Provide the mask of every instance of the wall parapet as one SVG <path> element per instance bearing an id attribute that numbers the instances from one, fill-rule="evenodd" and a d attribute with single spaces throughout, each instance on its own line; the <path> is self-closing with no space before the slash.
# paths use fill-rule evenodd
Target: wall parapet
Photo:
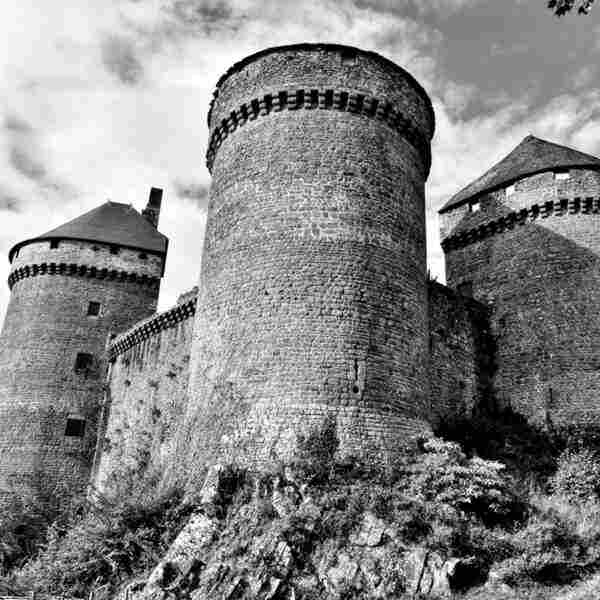
<path id="1" fill-rule="evenodd" d="M 164 330 L 175 326 L 179 323 L 194 316 L 196 311 L 197 297 L 178 304 L 165 312 L 159 313 L 136 325 L 129 330 L 119 335 L 111 341 L 108 347 L 108 359 L 112 362 L 119 356 L 134 346 L 139 344 L 152 337 Z"/>
<path id="2" fill-rule="evenodd" d="M 229 116 L 216 125 L 211 134 L 206 157 L 206 164 L 211 173 L 217 150 L 226 138 L 240 126 L 261 116 L 266 116 L 273 112 L 280 112 L 284 110 L 317 109 L 338 110 L 366 116 L 383 121 L 403 136 L 419 153 L 423 161 L 426 175 L 431 167 L 431 154 L 429 140 L 412 124 L 410 119 L 388 101 L 367 95 L 343 90 L 323 89 L 289 89 L 267 94 L 261 97 L 253 99 L 232 110 Z"/>
<path id="3" fill-rule="evenodd" d="M 548 201 L 542 204 L 535 204 L 529 207 L 510 212 L 474 227 L 465 229 L 449 236 L 442 240 L 441 245 L 445 252 L 464 247 L 512 228 L 516 225 L 522 225 L 533 222 L 540 218 L 544 219 L 553 216 L 562 216 L 578 214 L 600 214 L 600 197 L 575 197 L 573 198 L 564 198 Z"/>
<path id="4" fill-rule="evenodd" d="M 159 278 L 127 271 L 111 269 L 73 263 L 42 263 L 22 266 L 12 271 L 8 278 L 8 283 L 10 290 L 19 281 L 26 278 L 41 275 L 61 275 L 74 276 L 132 282 L 150 286 L 158 286 L 160 282 Z"/>

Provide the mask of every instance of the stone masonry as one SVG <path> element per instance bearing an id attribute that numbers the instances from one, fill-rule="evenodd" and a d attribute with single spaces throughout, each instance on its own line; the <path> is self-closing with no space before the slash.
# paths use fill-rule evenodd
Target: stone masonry
<path id="1" fill-rule="evenodd" d="M 490 306 L 492 331 L 497 345 L 497 369 L 493 384 L 498 402 L 503 406 L 509 405 L 535 422 L 549 427 L 578 423 L 598 423 L 600 412 L 597 401 L 600 383 L 600 161 L 592 157 L 589 166 L 564 168 L 558 156 L 554 166 L 542 172 L 520 176 L 448 210 L 443 209 L 441 214 L 442 244 L 445 251 L 448 284 L 453 287 L 467 285 L 475 298 Z M 476 201 L 479 209 L 474 212 L 469 208 Z M 545 150 L 538 141 L 538 155 Z"/>
<path id="2" fill-rule="evenodd" d="M 410 435 L 427 429 L 427 298 L 425 276 L 424 184 L 430 165 L 429 144 L 435 123 L 429 97 L 409 74 L 382 57 L 348 47 L 306 44 L 262 51 L 233 66 L 218 83 L 209 117 L 208 165 L 213 175 L 192 350 L 190 397 L 179 440 L 178 456 L 184 477 L 193 477 L 194 467 L 222 455 L 255 466 L 269 459 L 287 456 L 294 449 L 296 433 L 318 426 L 327 416 L 336 419 L 344 453 L 397 450 Z"/>
<path id="3" fill-rule="evenodd" d="M 176 306 L 143 321 L 112 340 L 108 350 L 109 365 L 108 382 L 104 399 L 93 480 L 95 489 L 106 497 L 127 493 L 143 482 L 147 492 L 156 491 L 174 459 L 174 438 L 187 403 L 190 353 L 197 292 L 195 287 L 191 292 L 181 296 Z"/>
<path id="4" fill-rule="evenodd" d="M 213 176 L 199 288 L 181 296 L 175 307 L 156 315 L 156 305 L 168 242 L 157 230 L 162 191 L 154 188 L 141 216 L 133 207 L 110 202 L 40 237 L 20 242 L 11 250 L 10 303 L 0 339 L 0 495 L 36 495 L 83 488 L 92 474 L 92 488 L 107 498 L 132 492 L 151 494 L 172 483 L 194 489 L 206 467 L 218 460 L 256 467 L 293 456 L 298 435 L 335 419 L 342 454 L 386 458 L 448 420 L 465 417 L 487 404 L 510 406 L 543 426 L 598 422 L 600 311 L 600 159 L 529 136 L 511 154 L 449 200 L 440 217 L 449 288 L 426 278 L 424 184 L 429 172 L 434 116 L 428 96 L 406 71 L 377 54 L 335 44 L 300 44 L 264 50 L 233 65 L 218 82 L 210 110 L 207 164 Z"/>
<path id="5" fill-rule="evenodd" d="M 155 313 L 165 254 L 145 248 L 128 247 L 66 236 L 66 229 L 18 244 L 11 253 L 12 262 L 9 278 L 11 296 L 0 340 L 0 495 L 5 496 L 15 491 L 32 496 L 55 494 L 61 489 L 69 493 L 87 486 L 96 440 L 96 427 L 107 362 L 105 347 L 109 333 L 124 330 L 137 321 Z M 129 206 L 108 202 L 93 213 L 102 219 L 114 216 L 144 220 L 139 214 L 131 215 Z M 94 223 L 77 221 L 69 231 L 70 236 L 79 225 L 82 237 L 92 236 Z"/>

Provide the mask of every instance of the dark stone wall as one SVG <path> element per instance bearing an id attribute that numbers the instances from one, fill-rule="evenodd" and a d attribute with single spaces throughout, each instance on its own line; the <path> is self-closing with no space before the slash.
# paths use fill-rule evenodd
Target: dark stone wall
<path id="1" fill-rule="evenodd" d="M 553 173 L 547 172 L 524 178 L 516 183 L 514 194 L 507 196 L 505 190 L 499 190 L 480 198 L 480 211 L 471 214 L 465 206 L 441 215 L 448 284 L 455 287 L 470 281 L 475 298 L 493 305 L 491 325 L 498 349 L 495 385 L 497 397 L 503 405 L 509 405 L 536 422 L 549 426 L 597 420 L 600 410 L 597 398 L 600 390 L 600 229 L 600 172 L 573 168 L 567 181 L 556 180 Z"/>
<path id="2" fill-rule="evenodd" d="M 129 494 L 140 493 L 150 495 L 158 491 L 166 470 L 170 467 L 174 457 L 174 436 L 186 406 L 189 377 L 190 351 L 196 299 L 193 291 L 181 297 L 177 306 L 136 325 L 113 340 L 109 349 L 110 368 L 95 463 L 93 482 L 94 490 L 111 499 L 121 493 Z"/>
<path id="3" fill-rule="evenodd" d="M 475 409 L 487 406 L 492 390 L 492 378 L 495 366 L 495 349 L 489 326 L 489 308 L 475 300 L 436 282 L 429 281 L 429 367 L 428 371 L 430 390 L 431 422 L 434 427 L 461 417 L 467 418 L 471 416 Z"/>
<path id="4" fill-rule="evenodd" d="M 119 255 L 111 255 L 107 246 L 74 241 L 61 241 L 58 249 L 50 249 L 49 242 L 36 242 L 23 247 L 13 262 L 9 279 L 12 291 L 0 340 L 0 493 L 7 494 L 12 489 L 34 495 L 38 492 L 51 494 L 58 486 L 71 493 L 87 484 L 95 444 L 97 419 L 105 372 L 105 346 L 109 332 L 124 330 L 135 322 L 155 312 L 163 259 L 149 254 L 149 259 L 139 259 L 136 251 L 122 249 Z M 84 418 L 86 422 L 84 437 L 65 437 L 67 417 Z M 94 360 L 88 370 L 75 372 L 76 355 L 81 352 L 91 354 Z M 89 301 L 100 302 L 99 316 L 87 316 Z"/>
<path id="5" fill-rule="evenodd" d="M 338 49 L 290 48 L 260 56 L 230 73 L 220 84 L 210 120 L 211 147 L 207 158 L 213 174 L 192 354 L 190 400 L 178 441 L 178 475 L 193 481 L 193 468 L 219 456 L 254 464 L 291 453 L 297 433 L 319 424 L 327 415 L 336 418 L 344 452 L 353 453 L 397 449 L 411 434 L 427 429 L 427 296 L 425 275 L 424 182 L 428 172 L 433 119 L 429 101 L 401 69 L 359 52 L 348 58 Z"/>

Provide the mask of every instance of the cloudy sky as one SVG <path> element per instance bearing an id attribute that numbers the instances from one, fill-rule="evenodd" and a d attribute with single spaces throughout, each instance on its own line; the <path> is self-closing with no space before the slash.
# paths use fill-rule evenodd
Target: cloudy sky
<path id="1" fill-rule="evenodd" d="M 429 264 L 432 271 L 443 281 L 443 261 L 437 233 L 436 209 L 452 194 L 501 158 L 529 133 L 600 155 L 600 92 L 598 86 L 600 55 L 600 5 L 587 17 L 570 16 L 559 20 L 545 9 L 545 0 L 63 0 L 56 2 L 21 0 L 1 3 L 0 20 L 0 256 L 0 320 L 8 302 L 6 251 L 17 241 L 41 233 L 109 199 L 143 208 L 151 185 L 166 189 L 160 227 L 172 240 L 159 308 L 166 308 L 198 280 L 209 177 L 204 161 L 207 138 L 206 114 L 215 80 L 235 61 L 263 47 L 305 41 L 332 41 L 377 51 L 408 69 L 432 96 L 438 126 L 433 145 L 433 165 L 427 188 Z"/>

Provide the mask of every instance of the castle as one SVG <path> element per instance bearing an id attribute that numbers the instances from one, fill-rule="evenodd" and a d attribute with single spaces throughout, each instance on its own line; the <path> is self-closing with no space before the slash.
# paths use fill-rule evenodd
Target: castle
<path id="1" fill-rule="evenodd" d="M 490 397 L 539 424 L 594 422 L 599 417 L 595 395 L 600 388 L 597 346 L 600 335 L 600 159 L 530 136 L 488 172 L 451 198 L 440 212 L 442 244 L 446 258 L 448 287 L 428 279 L 426 269 L 424 184 L 430 169 L 434 114 L 428 95 L 409 73 L 378 54 L 335 44 L 300 44 L 263 50 L 233 65 L 218 82 L 210 109 L 207 163 L 212 179 L 199 288 L 181 296 L 174 308 L 156 315 L 156 304 L 167 252 L 167 239 L 157 231 L 162 192 L 154 187 L 142 215 L 127 205 L 109 202 L 46 234 L 19 243 L 10 251 L 10 302 L 0 340 L 0 493 L 51 491 L 62 485 L 71 491 L 91 484 L 109 497 L 127 481 L 179 482 L 192 489 L 206 463 L 229 459 L 253 468 L 292 455 L 299 435 L 331 418 L 336 421 L 341 453 L 382 457 L 400 451 L 414 434 L 426 433 L 442 421 L 465 415 Z"/>

